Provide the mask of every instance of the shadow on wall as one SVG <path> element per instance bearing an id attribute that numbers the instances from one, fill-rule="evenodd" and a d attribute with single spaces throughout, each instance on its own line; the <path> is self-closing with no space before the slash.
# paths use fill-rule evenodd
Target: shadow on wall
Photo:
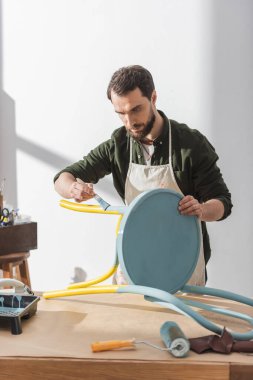
<path id="1" fill-rule="evenodd" d="M 0 148 L 0 178 L 6 178 L 5 192 L 8 193 L 8 203 L 10 203 L 15 207 L 17 207 L 17 176 L 16 153 L 16 145 L 15 122 L 15 104 L 12 98 L 10 98 L 1 88 L 1 121 Z"/>
<path id="2" fill-rule="evenodd" d="M 61 170 L 71 164 L 74 160 L 65 156 L 57 154 L 35 143 L 23 138 L 19 136 L 16 136 L 16 144 L 15 149 L 22 151 L 39 160 L 55 168 L 56 172 Z M 108 195 L 111 193 L 112 187 L 111 183 L 108 178 L 103 178 L 97 186 L 97 189 L 101 189 Z"/>
<path id="3" fill-rule="evenodd" d="M 79 267 L 74 267 L 74 277 L 71 278 L 72 282 L 71 283 L 85 282 L 87 278 L 87 274 L 85 270 L 83 268 Z"/>
<path id="4" fill-rule="evenodd" d="M 22 151 L 39 160 L 54 167 L 59 170 L 67 166 L 71 161 L 71 160 L 42 147 L 35 143 L 21 137 L 17 136 L 15 122 L 15 103 L 13 99 L 1 89 L 1 123 L 0 146 L 0 178 L 6 178 L 6 185 L 5 190 L 8 195 L 8 203 L 12 204 L 15 207 L 17 207 L 17 159 L 16 155 L 18 150 Z"/>
<path id="5" fill-rule="evenodd" d="M 9 202 L 16 206 L 17 204 L 17 179 L 16 152 L 15 115 L 15 104 L 12 98 L 7 95 L 3 90 L 3 76 L 2 72 L 3 68 L 2 29 L 2 1 L 0 0 L 0 179 L 5 178 L 7 179 L 5 188 L 9 195 Z"/>
<path id="6" fill-rule="evenodd" d="M 253 133 L 252 123 L 253 115 L 252 101 L 253 97 L 253 25 L 252 21 L 253 7 L 252 0 L 223 0 L 212 2 L 212 19 L 213 50 L 212 55 L 213 59 L 212 66 L 212 130 L 214 145 L 220 155 L 224 168 L 221 168 L 228 186 L 232 194 L 232 199 L 234 206 L 232 213 L 232 217 L 237 225 L 239 232 L 243 228 L 241 223 L 245 222 L 245 233 L 253 234 L 249 231 L 253 210 L 253 203 L 248 201 L 251 197 L 253 181 L 252 173 L 253 163 L 252 147 Z"/>
<path id="7" fill-rule="evenodd" d="M 2 2 L 0 1 L 0 180 L 6 177 L 6 182 L 5 193 L 8 194 L 8 203 L 12 204 L 15 209 L 17 205 L 17 150 L 20 150 L 54 167 L 58 170 L 62 169 L 72 161 L 66 157 L 64 157 L 42 147 L 24 138 L 17 136 L 16 130 L 15 102 L 3 89 L 3 76 L 2 71 L 3 71 L 2 26 Z"/>
<path id="8" fill-rule="evenodd" d="M 2 1 L 0 0 L 0 180 L 6 178 L 5 194 L 8 194 L 8 203 L 12 205 L 15 209 L 18 205 L 17 188 L 17 151 L 19 150 L 55 168 L 57 172 L 74 161 L 70 158 L 59 155 L 29 140 L 17 135 L 16 128 L 15 102 L 3 89 L 3 71 L 2 26 Z M 105 193 L 110 194 L 112 186 L 109 179 L 104 179 L 99 186 Z"/>
<path id="9" fill-rule="evenodd" d="M 210 263 L 210 270 L 214 283 L 209 284 L 210 286 L 223 287 L 252 296 L 253 286 L 250 271 L 252 264 L 252 254 L 250 253 L 252 244 L 252 221 L 253 204 L 250 200 L 252 191 L 253 179 L 252 174 L 253 162 L 252 149 L 253 131 L 252 127 L 253 111 L 252 103 L 253 95 L 253 25 L 252 21 L 253 7 L 252 0 L 222 0 L 211 2 L 212 10 L 212 35 L 213 39 L 212 52 L 212 99 L 211 120 L 213 140 L 214 145 L 221 159 L 219 165 L 231 193 L 234 206 L 231 216 L 219 226 L 209 225 L 209 231 L 215 230 L 215 236 L 210 238 L 214 249 L 214 253 Z M 244 274 L 243 278 L 235 278 L 239 263 L 243 265 L 241 270 Z M 228 264 L 230 270 L 226 270 L 226 277 L 224 271 Z"/>
<path id="10" fill-rule="evenodd" d="M 213 49 L 212 55 L 213 59 L 212 66 L 212 131 L 218 151 L 225 152 L 223 159 L 230 175 L 233 180 L 237 181 L 234 170 L 237 168 L 232 167 L 231 162 L 235 161 L 235 157 L 241 160 L 243 156 L 247 160 L 242 162 L 243 166 L 249 164 L 249 159 L 253 162 L 251 151 L 252 147 L 253 129 L 248 126 L 252 123 L 253 113 L 252 101 L 253 95 L 253 51 L 252 47 L 253 39 L 253 25 L 252 20 L 253 8 L 253 4 L 252 0 L 246 0 L 242 1 L 234 0 L 223 0 L 212 2 L 212 21 Z M 239 170 L 243 169 L 241 165 Z"/>
<path id="11" fill-rule="evenodd" d="M 17 206 L 17 151 L 19 150 L 55 168 L 56 172 L 61 170 L 73 162 L 70 158 L 65 157 L 43 147 L 16 134 L 15 123 L 15 101 L 7 95 L 4 91 L 1 91 L 1 123 L 0 146 L 0 178 L 6 178 L 6 192 L 8 195 L 8 203 L 12 204 L 15 208 Z M 103 179 L 98 187 L 106 193 L 110 194 L 112 186 L 108 179 Z"/>

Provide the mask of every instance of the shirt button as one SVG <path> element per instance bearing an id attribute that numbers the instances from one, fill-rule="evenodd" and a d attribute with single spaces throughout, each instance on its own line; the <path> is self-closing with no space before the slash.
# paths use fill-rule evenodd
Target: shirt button
<path id="1" fill-rule="evenodd" d="M 138 158 L 141 158 L 141 155 L 138 155 Z"/>
<path id="2" fill-rule="evenodd" d="M 160 141 L 160 144 L 162 144 L 162 141 Z"/>

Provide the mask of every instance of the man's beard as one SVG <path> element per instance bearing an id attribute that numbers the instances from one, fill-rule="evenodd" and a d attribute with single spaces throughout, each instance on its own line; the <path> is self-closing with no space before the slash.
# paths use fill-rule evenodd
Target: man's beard
<path id="1" fill-rule="evenodd" d="M 130 130 L 128 130 L 128 131 L 132 138 L 133 138 L 138 141 L 143 140 L 151 131 L 154 125 L 155 120 L 156 118 L 154 113 L 151 108 L 151 116 L 149 120 L 146 124 L 137 124 L 133 125 L 132 129 L 136 132 L 134 133 Z M 137 130 L 142 127 L 143 127 L 144 126 L 140 131 Z"/>

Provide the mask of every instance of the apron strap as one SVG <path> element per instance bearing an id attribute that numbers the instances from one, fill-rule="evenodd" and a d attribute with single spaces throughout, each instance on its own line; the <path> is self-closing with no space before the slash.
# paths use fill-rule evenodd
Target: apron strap
<path id="1" fill-rule="evenodd" d="M 169 119 L 169 165 L 171 176 L 175 184 L 176 182 L 177 184 L 174 174 L 172 160 L 172 143 L 171 124 Z"/>
<path id="2" fill-rule="evenodd" d="M 171 124 L 169 119 L 169 164 L 173 165 L 172 164 L 172 155 L 171 157 L 172 153 L 171 153 L 172 151 L 172 147 L 171 132 Z"/>
<path id="3" fill-rule="evenodd" d="M 132 137 L 130 137 L 130 150 L 129 163 L 132 163 Z"/>

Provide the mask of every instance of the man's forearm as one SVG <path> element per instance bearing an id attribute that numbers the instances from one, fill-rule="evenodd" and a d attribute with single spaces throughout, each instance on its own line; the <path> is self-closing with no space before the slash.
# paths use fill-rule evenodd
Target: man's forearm
<path id="1" fill-rule="evenodd" d="M 67 199 L 72 198 L 71 190 L 71 186 L 76 180 L 74 176 L 70 173 L 66 172 L 62 172 L 59 177 L 56 181 L 55 184 L 55 190 L 63 197 Z"/>
<path id="2" fill-rule="evenodd" d="M 202 204 L 201 205 L 202 213 L 200 217 L 201 221 L 209 222 L 214 221 L 216 221 L 222 218 L 224 214 L 224 206 L 222 202 L 220 200 L 216 199 L 212 199 Z"/>
<path id="3" fill-rule="evenodd" d="M 191 195 L 186 195 L 180 200 L 179 205 L 179 210 L 182 215 L 196 216 L 202 221 L 209 222 L 218 220 L 222 218 L 224 214 L 224 205 L 220 200 L 216 199 L 211 199 L 204 203 L 201 203 L 195 198 Z"/>

